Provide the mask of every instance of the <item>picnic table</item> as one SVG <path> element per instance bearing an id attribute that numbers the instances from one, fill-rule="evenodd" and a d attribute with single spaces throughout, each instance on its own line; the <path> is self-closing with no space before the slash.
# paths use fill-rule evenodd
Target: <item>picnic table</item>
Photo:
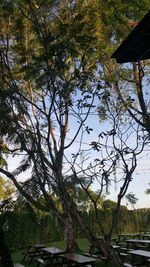
<path id="1" fill-rule="evenodd" d="M 138 238 L 136 237 L 140 238 L 140 234 L 134 234 L 130 233 L 132 234 L 118 234 L 118 241 L 124 240 L 123 241 L 127 239 L 128 238 L 132 237 L 133 238 Z"/>
<path id="2" fill-rule="evenodd" d="M 35 257 L 34 259 L 37 263 L 37 267 L 41 264 L 45 266 L 47 266 L 49 264 L 54 264 L 54 262 L 59 263 L 59 255 L 65 253 L 65 251 L 55 247 L 44 247 L 46 248 L 42 248 L 41 251 L 42 252 L 41 257 Z"/>
<path id="3" fill-rule="evenodd" d="M 149 266 L 150 252 L 150 251 L 140 250 L 133 250 L 129 251 L 130 255 L 131 253 L 133 257 L 132 258 L 132 263 L 133 265 L 137 263 L 135 263 L 136 257 L 140 258 L 139 257 L 143 260 L 141 260 L 141 265 L 143 265 L 143 264 L 147 266 Z M 138 262 L 139 264 L 139 261 Z"/>
<path id="4" fill-rule="evenodd" d="M 61 255 L 61 256 L 63 260 L 62 261 L 61 267 L 62 266 L 67 263 L 69 267 L 70 266 L 74 266 L 75 263 L 75 266 L 86 266 L 88 264 L 92 265 L 93 267 L 96 260 L 95 258 L 85 256 L 75 253 L 67 253 L 63 255 Z"/>
<path id="5" fill-rule="evenodd" d="M 39 244 L 33 244 L 35 245 L 30 245 L 28 246 L 26 251 L 22 253 L 24 254 L 23 261 L 24 261 L 27 256 L 31 258 L 31 262 L 33 258 L 33 257 L 40 256 L 42 254 L 41 249 L 42 249 L 46 246 Z"/>
<path id="6" fill-rule="evenodd" d="M 137 246 L 138 244 L 143 245 L 150 245 L 150 240 L 136 239 L 128 239 L 124 241 L 128 244 L 127 245 L 128 250 L 131 243 L 132 247 L 133 245 Z"/>

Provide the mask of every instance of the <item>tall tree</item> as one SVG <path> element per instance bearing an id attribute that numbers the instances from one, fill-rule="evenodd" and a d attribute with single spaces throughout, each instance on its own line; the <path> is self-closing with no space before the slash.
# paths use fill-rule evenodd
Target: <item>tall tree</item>
<path id="1" fill-rule="evenodd" d="M 113 226 L 107 235 L 108 243 L 102 242 L 97 244 L 96 239 L 84 220 L 74 200 L 69 192 L 70 187 L 67 182 L 66 173 L 72 173 L 72 179 L 76 181 L 88 196 L 97 211 L 97 203 L 103 188 L 110 182 L 109 175 L 113 170 L 117 160 L 121 158 L 124 164 L 125 181 L 118 198 L 118 207 L 120 204 L 122 196 L 126 193 L 127 187 L 132 178 L 132 174 L 136 166 L 136 151 L 127 148 L 122 138 L 120 138 L 123 150 L 116 146 L 114 140 L 116 134 L 114 130 L 106 133 L 106 143 L 112 137 L 115 152 L 106 154 L 106 158 L 111 162 L 109 167 L 103 172 L 105 162 L 108 167 L 107 160 L 94 161 L 83 169 L 83 163 L 88 162 L 82 155 L 82 148 L 83 134 L 90 135 L 92 129 L 86 122 L 91 110 L 95 111 L 95 96 L 103 100 L 102 104 L 108 100 L 108 88 L 114 91 L 115 75 L 113 66 L 108 60 L 115 42 L 120 38 L 120 22 L 109 26 L 112 19 L 112 10 L 115 23 L 119 21 L 115 11 L 125 12 L 128 8 L 121 2 L 109 1 L 109 10 L 108 3 L 96 1 L 55 1 L 16 0 L 14 1 L 1 1 L 1 51 L 1 71 L 0 82 L 1 86 L 0 97 L 1 104 L 0 133 L 3 138 L 2 144 L 7 144 L 7 151 L 16 157 L 19 153 L 22 157 L 21 165 L 11 173 L 1 167 L 0 171 L 12 180 L 17 188 L 26 199 L 39 208 L 48 211 L 53 209 L 69 231 L 65 231 L 68 239 L 68 249 L 75 247 L 75 240 L 71 220 L 76 219 L 90 241 L 96 244 L 105 255 L 114 257 L 114 253 L 111 249 L 110 242 Z M 99 177 L 100 191 L 96 199 L 89 193 L 89 189 L 95 178 Z M 27 169 L 32 169 L 31 177 L 24 182 L 19 183 L 16 178 Z M 51 196 L 53 191 L 62 203 L 63 213 L 58 210 Z M 36 201 L 42 192 L 45 199 L 46 206 Z M 92 141 L 91 148 L 99 152 L 100 144 Z M 78 138 L 79 142 L 72 154 L 69 150 Z M 125 158 L 127 154 L 132 156 L 130 169 Z M 97 217 L 103 235 L 105 235 L 99 217 Z M 86 183 L 81 182 L 80 177 L 86 176 Z M 101 105 L 99 108 L 104 110 L 107 105 Z M 70 127 L 70 122 L 74 122 L 74 129 Z M 123 17 L 127 19 L 130 13 Z M 113 46 L 108 49 L 111 42 Z M 95 169 L 100 167 L 100 172 Z"/>
<path id="2" fill-rule="evenodd" d="M 10 1 L 1 3 L 1 101 L 2 104 L 1 109 L 1 134 L 6 142 L 8 151 L 14 155 L 23 152 L 25 153 L 20 166 L 12 174 L 1 168 L 1 172 L 7 175 L 28 201 L 42 209 L 49 210 L 53 208 L 66 227 L 70 231 L 68 235 L 68 250 L 74 246 L 74 235 L 71 222 L 74 214 L 78 213 L 77 207 L 69 195 L 67 187 L 67 180 L 64 174 L 66 151 L 71 146 L 78 136 L 82 139 L 83 130 L 89 132 L 90 128 L 85 125 L 88 115 L 93 105 L 98 82 L 96 76 L 92 74 L 96 68 L 95 61 L 95 51 L 93 48 L 96 43 L 95 29 L 94 25 L 87 15 L 91 12 L 90 17 L 95 15 L 88 8 L 88 4 L 80 1 L 71 2 L 66 0 L 59 3 L 50 1 L 31 1 Z M 32 168 L 32 177 L 21 185 L 15 177 L 28 168 Z M 54 191 L 57 194 L 62 202 L 63 214 L 58 211 L 53 200 L 49 194 Z M 71 140 L 66 138 L 69 134 L 69 120 L 76 120 L 76 132 L 72 133 Z M 41 192 L 44 196 L 47 203 L 46 208 L 35 201 Z M 7 127 L 6 118 L 9 120 L 9 127 Z M 79 98 L 75 97 L 77 93 L 81 96 Z M 78 214 L 79 222 L 81 216 Z M 91 232 L 87 230 L 91 236 Z"/>

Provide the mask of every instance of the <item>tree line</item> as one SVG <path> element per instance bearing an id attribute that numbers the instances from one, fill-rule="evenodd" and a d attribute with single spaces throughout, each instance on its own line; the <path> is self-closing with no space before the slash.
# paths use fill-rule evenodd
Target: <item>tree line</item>
<path id="1" fill-rule="evenodd" d="M 5 237 L 6 243 L 8 247 L 11 252 L 24 249 L 30 244 L 41 243 L 45 244 L 62 240 L 65 240 L 64 228 L 62 224 L 54 213 L 50 214 L 44 214 L 36 211 L 28 205 L 19 210 L 8 211 L 0 215 L 0 221 L 4 220 L 3 226 Z M 117 238 L 117 234 L 126 233 L 139 233 L 141 229 L 147 229 L 150 227 L 149 223 L 150 215 L 150 209 L 128 210 L 125 206 L 121 206 L 119 220 L 115 228 L 112 236 Z M 112 216 L 116 203 L 107 199 L 103 204 L 102 208 L 98 211 L 102 219 L 102 224 L 105 230 L 105 231 L 109 231 L 111 224 Z M 91 209 L 87 212 L 82 212 L 82 214 L 89 227 L 93 229 L 94 235 L 98 237 L 101 232 L 98 224 L 95 218 L 96 216 L 94 209 Z M 74 221 L 73 226 L 75 233 L 75 238 L 85 238 L 84 234 L 81 230 L 76 221 Z M 55 231 L 53 230 L 55 227 Z"/>

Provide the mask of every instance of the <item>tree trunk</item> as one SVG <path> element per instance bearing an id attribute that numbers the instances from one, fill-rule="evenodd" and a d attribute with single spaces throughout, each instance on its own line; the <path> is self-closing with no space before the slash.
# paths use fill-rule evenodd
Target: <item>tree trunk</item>
<path id="1" fill-rule="evenodd" d="M 76 219 L 80 227 L 80 228 L 84 233 L 86 237 L 89 241 L 92 244 L 97 248 L 101 256 L 105 256 L 108 260 L 113 260 L 117 267 L 118 265 L 118 267 L 122 266 L 122 262 L 117 252 L 112 248 L 110 239 L 111 237 L 111 235 L 108 239 L 107 237 L 103 240 L 98 240 L 93 234 L 91 230 L 86 224 L 82 216 L 78 211 L 76 207 L 77 206 L 72 205 L 71 214 L 72 218 L 75 218 Z"/>
<path id="2" fill-rule="evenodd" d="M 79 249 L 78 245 L 76 241 L 75 233 L 73 227 L 73 221 L 69 213 L 67 212 L 66 211 L 65 218 L 65 226 L 64 237 L 67 243 L 67 247 L 66 249 L 68 252 L 73 251 L 77 251 L 75 250 Z"/>

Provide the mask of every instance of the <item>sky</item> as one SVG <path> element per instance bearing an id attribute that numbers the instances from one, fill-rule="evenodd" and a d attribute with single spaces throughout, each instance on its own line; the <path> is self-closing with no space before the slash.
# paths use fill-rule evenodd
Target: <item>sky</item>
<path id="1" fill-rule="evenodd" d="M 133 179 L 130 184 L 128 188 L 127 193 L 131 192 L 134 193 L 136 198 L 138 198 L 138 200 L 135 206 L 135 208 L 150 208 L 150 195 L 148 195 L 145 193 L 146 189 L 150 188 L 150 185 L 147 184 L 150 183 L 150 160 L 149 161 L 148 156 L 150 159 L 150 154 L 149 151 L 144 151 L 143 154 L 144 155 L 139 157 L 137 164 L 137 167 L 133 175 Z M 112 199 L 116 200 L 117 198 L 117 192 L 115 189 L 115 185 L 113 185 L 111 191 Z M 126 205 L 127 203 L 126 199 L 124 198 L 122 202 L 123 205 Z M 127 208 L 131 208 L 129 204 Z M 149 156 L 147 155 L 148 153 L 149 155 Z"/>

